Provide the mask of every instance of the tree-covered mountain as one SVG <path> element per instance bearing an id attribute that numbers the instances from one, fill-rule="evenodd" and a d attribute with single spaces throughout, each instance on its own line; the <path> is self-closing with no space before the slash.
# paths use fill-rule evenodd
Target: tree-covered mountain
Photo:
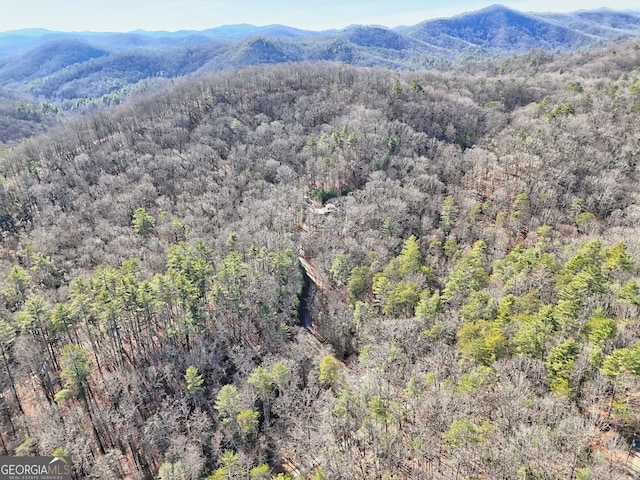
<path id="1" fill-rule="evenodd" d="M 631 35 L 637 35 L 638 27 L 640 23 L 637 15 L 629 12 L 619 12 L 604 8 L 590 11 L 578 11 L 571 14 L 540 14 L 542 18 L 552 20 L 566 27 L 591 35 L 598 37 L 611 37 Z"/>
<path id="2" fill-rule="evenodd" d="M 598 42 L 640 34 L 640 14 L 604 10 L 584 11 L 567 14 L 544 14 L 522 13 L 503 6 L 497 5 L 451 18 L 426 21 L 413 26 L 393 30 L 385 27 L 355 25 L 336 31 L 312 32 L 279 25 L 260 27 L 248 25 L 225 26 L 202 31 L 106 33 L 85 32 L 69 33 L 34 30 L 0 33 L 0 86 L 39 101 L 55 102 L 68 109 L 92 103 L 112 102 L 124 96 L 142 80 L 175 78 L 199 72 L 211 72 L 256 65 L 289 62 L 340 61 L 359 66 L 383 66 L 408 69 L 449 64 L 463 58 L 504 55 L 540 48 L 546 51 L 571 50 Z"/>
<path id="3" fill-rule="evenodd" d="M 512 9 L 498 5 L 494 5 L 478 11 L 448 19 L 427 21 L 402 32 L 429 44 L 434 44 L 447 49 L 455 48 L 463 52 L 477 48 L 501 52 L 524 51 L 534 48 L 541 48 L 547 51 L 557 49 L 573 49 L 593 42 L 598 36 L 591 33 L 582 32 L 576 22 L 571 27 L 565 26 L 564 18 L 572 18 L 572 15 L 559 16 L 557 22 L 551 22 L 539 15 L 522 13 Z M 636 36 L 640 23 L 640 17 L 634 17 L 638 22 L 635 26 Z M 603 28 L 600 38 L 608 38 L 607 33 Z"/>
<path id="4" fill-rule="evenodd" d="M 263 66 L 186 78 L 131 99 L 121 105 L 76 118 L 0 153 L 0 215 L 0 454 L 70 454 L 77 478 L 285 479 L 458 478 L 631 479 L 637 477 L 640 375 L 640 258 L 637 125 L 640 114 L 640 47 L 635 39 L 602 47 L 552 55 L 540 50 L 488 61 L 463 63 L 450 70 L 395 70 L 324 62 Z M 386 48 L 395 37 L 376 31 L 377 48 Z"/>
<path id="5" fill-rule="evenodd" d="M 108 54 L 106 50 L 96 48 L 84 41 L 69 39 L 71 40 L 58 40 L 46 43 L 23 55 L 18 58 L 14 58 L 4 63 L 2 67 L 2 76 L 5 83 L 18 82 L 28 82 L 35 79 L 41 79 L 75 64 L 81 64 Z"/>

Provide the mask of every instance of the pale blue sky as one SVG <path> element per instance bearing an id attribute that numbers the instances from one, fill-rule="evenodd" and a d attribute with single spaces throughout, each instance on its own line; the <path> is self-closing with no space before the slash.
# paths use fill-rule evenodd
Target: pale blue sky
<path id="1" fill-rule="evenodd" d="M 26 28 L 45 28 L 64 31 L 129 31 L 137 29 L 174 31 L 185 29 L 201 30 L 222 25 L 248 23 L 260 26 L 277 23 L 304 29 L 317 30 L 333 28 L 342 28 L 351 24 L 378 24 L 390 27 L 401 25 L 412 25 L 426 19 L 451 16 L 468 11 L 477 10 L 493 3 L 499 3 L 522 11 L 545 12 L 566 12 L 581 9 L 593 9 L 605 6 L 612 9 L 638 9 L 637 0 L 507 0 L 500 1 L 458 0 L 441 1 L 427 0 L 397 0 L 375 1 L 345 0 L 124 0 L 9 0 L 3 7 L 0 16 L 0 31 L 5 31 Z"/>

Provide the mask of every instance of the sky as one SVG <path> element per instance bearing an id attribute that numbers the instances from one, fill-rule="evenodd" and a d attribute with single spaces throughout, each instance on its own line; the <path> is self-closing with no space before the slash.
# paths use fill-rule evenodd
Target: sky
<path id="1" fill-rule="evenodd" d="M 9 0 L 3 7 L 0 16 L 0 32 L 28 28 L 44 28 L 60 31 L 126 32 L 138 29 L 155 31 L 202 30 L 218 26 L 247 23 L 260 26 L 274 24 L 281 24 L 309 30 L 340 29 L 352 24 L 375 24 L 390 27 L 401 25 L 413 25 L 427 19 L 447 17 L 479 9 L 494 3 L 498 3 L 524 12 L 567 12 L 582 9 L 595 9 L 603 6 L 617 10 L 640 10 L 637 0 L 460 0 L 398 0 L 374 1 L 352 0 Z"/>

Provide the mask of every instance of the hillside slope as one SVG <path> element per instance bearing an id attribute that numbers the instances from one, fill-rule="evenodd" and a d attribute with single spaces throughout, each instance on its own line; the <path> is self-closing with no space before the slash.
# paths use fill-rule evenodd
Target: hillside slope
<path id="1" fill-rule="evenodd" d="M 561 20 L 556 23 L 534 14 L 526 14 L 497 4 L 481 10 L 447 19 L 427 21 L 408 29 L 405 34 L 442 47 L 449 48 L 452 42 L 457 42 L 461 51 L 469 50 L 474 47 L 499 52 L 524 51 L 535 48 L 541 48 L 545 50 L 564 49 L 574 49 L 594 42 L 595 39 L 606 38 L 606 35 L 597 36 L 591 33 L 582 32 L 575 22 L 572 27 L 565 26 Z"/>
<path id="2" fill-rule="evenodd" d="M 202 31 L 105 33 L 86 32 L 69 33 L 34 30 L 0 33 L 0 85 L 20 93 L 34 95 L 40 99 L 57 102 L 70 109 L 105 96 L 126 96 L 126 88 L 136 84 L 140 79 L 181 77 L 197 71 L 212 72 L 255 65 L 288 62 L 340 61 L 360 66 L 382 66 L 407 69 L 449 64 L 470 57 L 503 56 L 535 49 L 548 51 L 572 50 L 599 42 L 640 35 L 640 15 L 606 10 L 584 11 L 567 14 L 545 14 L 523 13 L 497 4 L 484 9 L 450 18 L 426 21 L 411 27 L 393 30 L 385 27 L 355 25 L 336 31 L 312 32 L 279 25 L 260 27 L 245 25 L 226 26 Z M 81 72 L 84 84 L 76 90 L 75 80 Z M 139 60 L 128 63 L 120 60 L 133 57 Z M 58 82 L 56 89 L 46 86 Z M 91 83 L 96 85 L 94 90 L 87 88 Z"/>
<path id="3" fill-rule="evenodd" d="M 0 309 L 1 385 L 5 408 L 0 413 L 0 447 L 5 454 L 70 454 L 79 478 L 227 478 L 232 475 L 257 478 L 297 473 L 303 478 L 451 478 L 455 473 L 468 478 L 634 478 L 632 441 L 638 425 L 640 268 L 638 185 L 639 50 L 633 41 L 552 58 L 530 54 L 497 63 L 466 64 L 464 72 L 404 72 L 330 64 L 282 65 L 190 78 L 107 111 L 78 119 L 2 153 L 0 196 Z"/>

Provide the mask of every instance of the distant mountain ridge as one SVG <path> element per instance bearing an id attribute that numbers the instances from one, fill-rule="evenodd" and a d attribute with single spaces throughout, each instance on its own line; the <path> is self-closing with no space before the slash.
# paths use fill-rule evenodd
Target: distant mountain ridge
<path id="1" fill-rule="evenodd" d="M 473 48 L 503 51 L 521 51 L 533 48 L 553 49 L 558 48 L 574 48 L 593 41 L 593 36 L 576 29 L 565 27 L 559 22 L 552 22 L 533 14 L 522 13 L 499 5 L 494 5 L 473 13 L 460 15 L 449 19 L 427 21 L 408 29 L 404 34 L 417 38 L 426 43 L 431 43 L 446 48 L 452 41 Z"/>
<path id="2" fill-rule="evenodd" d="M 640 13 L 602 9 L 561 14 L 553 13 L 525 13 L 499 5 L 493 5 L 477 11 L 392 29 L 378 26 L 353 25 L 340 30 L 308 31 L 281 25 L 255 26 L 246 24 L 228 25 L 201 31 L 104 33 L 88 32 L 67 33 L 38 29 L 22 30 L 0 33 L 0 87 L 19 94 L 60 104 L 66 107 L 98 98 L 115 97 L 138 87 L 141 82 L 160 82 L 190 74 L 242 68 L 251 65 L 297 62 L 338 61 L 361 66 L 383 66 L 393 68 L 421 68 L 455 61 L 462 58 L 505 55 L 537 49 L 550 51 L 574 49 L 619 38 L 640 36 Z"/>

